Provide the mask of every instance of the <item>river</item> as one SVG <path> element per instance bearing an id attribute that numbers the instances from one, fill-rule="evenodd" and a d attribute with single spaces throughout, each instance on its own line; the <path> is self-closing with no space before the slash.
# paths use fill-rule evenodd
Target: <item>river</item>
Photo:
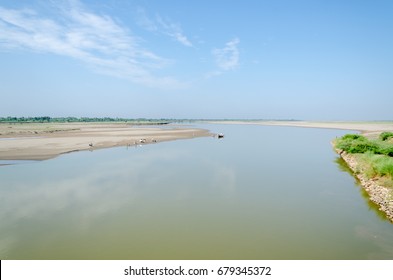
<path id="1" fill-rule="evenodd" d="M 132 147 L 123 147 L 67 154 L 50 160 L 0 166 L 0 259 L 318 259 L 393 259 L 393 225 L 368 200 L 367 196 L 332 148 L 329 141 L 348 132 L 341 130 L 245 125 L 215 125 L 201 124 L 196 126 L 224 133 L 225 137 L 221 139 L 211 137 L 183 140 Z"/>

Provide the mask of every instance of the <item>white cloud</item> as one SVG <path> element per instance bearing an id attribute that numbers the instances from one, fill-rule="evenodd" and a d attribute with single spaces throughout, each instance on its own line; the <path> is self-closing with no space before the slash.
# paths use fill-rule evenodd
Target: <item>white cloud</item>
<path id="1" fill-rule="evenodd" d="M 235 69 L 238 66 L 239 62 L 239 51 L 237 47 L 237 46 L 240 42 L 239 38 L 234 38 L 234 39 L 226 43 L 225 47 L 220 49 L 214 49 L 212 52 L 215 58 L 215 60 L 219 68 L 226 71 Z"/>
<path id="2" fill-rule="evenodd" d="M 138 25 L 147 30 L 151 32 L 155 32 L 163 34 L 170 37 L 183 45 L 188 47 L 192 47 L 193 45 L 187 37 L 183 33 L 182 29 L 180 25 L 175 23 L 168 19 L 164 19 L 159 15 L 157 15 L 155 20 L 150 19 L 143 8 L 139 7 L 137 10 L 137 21 Z"/>
<path id="3" fill-rule="evenodd" d="M 70 7 L 66 9 L 59 7 L 61 17 L 51 18 L 46 18 L 40 15 L 33 10 L 26 9 L 14 10 L 0 7 L 0 47 L 25 49 L 31 51 L 46 53 L 52 53 L 70 57 L 82 61 L 101 73 L 126 79 L 148 86 L 163 88 L 175 88 L 184 87 L 184 84 L 171 77 L 161 77 L 154 75 L 154 70 L 165 67 L 171 62 L 147 50 L 140 46 L 138 38 L 134 37 L 128 29 L 115 22 L 111 17 L 104 15 L 98 15 L 83 9 L 78 2 L 70 2 Z"/>
<path id="4" fill-rule="evenodd" d="M 192 47 L 193 45 L 183 33 L 181 28 L 180 25 L 174 23 L 167 19 L 165 20 L 163 19 L 159 16 L 157 16 L 157 20 L 158 24 L 162 27 L 163 33 L 171 37 L 177 41 L 185 46 Z"/>

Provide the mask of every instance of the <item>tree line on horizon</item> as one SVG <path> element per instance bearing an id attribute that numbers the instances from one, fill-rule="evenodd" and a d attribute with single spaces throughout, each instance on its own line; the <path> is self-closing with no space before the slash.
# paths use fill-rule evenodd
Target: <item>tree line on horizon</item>
<path id="1" fill-rule="evenodd" d="M 123 118 L 101 117 L 51 117 L 47 116 L 29 117 L 13 117 L 10 116 L 6 117 L 0 117 L 0 122 L 7 123 L 48 123 L 79 122 L 124 122 L 145 123 L 149 123 L 151 122 L 163 124 L 165 123 L 169 123 L 170 121 L 166 119 L 155 119 L 139 118 L 135 119 Z"/>
<path id="2" fill-rule="evenodd" d="M 97 117 L 51 117 L 47 116 L 27 117 L 20 117 L 9 116 L 5 117 L 0 117 L 0 123 L 62 123 L 67 122 L 71 123 L 76 122 L 127 122 L 145 124 L 145 123 L 150 124 L 159 124 L 178 123 L 187 122 L 210 121 L 300 121 L 295 119 L 233 119 L 229 118 L 217 119 L 185 119 L 163 118 L 159 119 L 145 118 L 131 118 Z"/>

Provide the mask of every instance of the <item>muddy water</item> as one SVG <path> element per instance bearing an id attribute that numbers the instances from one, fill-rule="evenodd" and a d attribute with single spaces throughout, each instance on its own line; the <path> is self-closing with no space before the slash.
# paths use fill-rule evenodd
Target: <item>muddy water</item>
<path id="1" fill-rule="evenodd" d="M 334 130 L 244 125 L 200 125 L 216 132 L 224 132 L 225 139 L 203 138 L 154 144 L 138 147 L 125 147 L 67 154 L 47 161 L 0 166 L 0 259 L 393 259 L 393 225 L 385 219 L 368 199 L 331 147 L 330 140 L 347 132 Z"/>

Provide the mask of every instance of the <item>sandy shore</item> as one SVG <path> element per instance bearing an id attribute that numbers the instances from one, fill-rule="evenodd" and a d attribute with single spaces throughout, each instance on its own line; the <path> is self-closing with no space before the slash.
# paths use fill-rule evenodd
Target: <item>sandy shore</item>
<path id="1" fill-rule="evenodd" d="M 152 127 L 144 126 L 130 126 L 129 124 L 109 123 L 60 123 L 58 124 L 50 123 L 48 124 L 0 124 L 0 160 L 42 160 L 52 158 L 62 154 L 77 151 L 88 150 L 120 146 L 146 144 L 181 139 L 210 136 L 212 135 L 210 131 L 182 126 L 156 126 Z"/>
<path id="2" fill-rule="evenodd" d="M 361 131 L 361 133 L 370 135 L 377 134 L 384 131 L 393 131 L 393 122 L 331 122 L 297 121 L 216 121 L 210 123 L 231 124 L 243 124 L 254 125 L 277 126 L 289 126 L 294 127 L 317 128 L 336 129 Z"/>

